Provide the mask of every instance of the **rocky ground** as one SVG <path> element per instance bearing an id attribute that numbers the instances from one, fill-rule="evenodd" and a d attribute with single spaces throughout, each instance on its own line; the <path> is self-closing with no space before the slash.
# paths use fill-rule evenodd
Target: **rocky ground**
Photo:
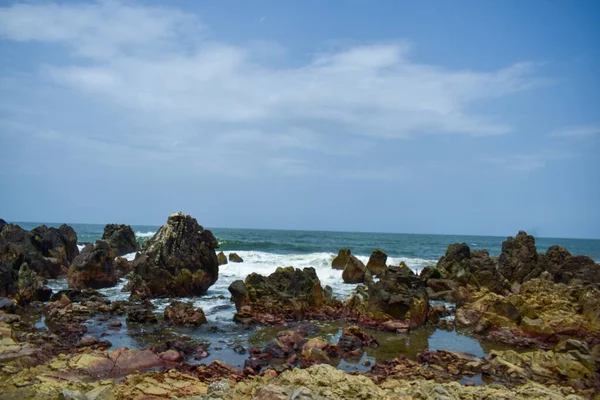
<path id="1" fill-rule="evenodd" d="M 121 325 L 119 317 L 141 326 L 157 324 L 157 315 L 149 298 L 203 295 L 218 278 L 218 266 L 227 262 L 211 232 L 202 228 L 192 217 L 177 213 L 146 244 L 133 262 L 115 256 L 139 247 L 129 226 L 107 225 L 104 239 L 78 252 L 76 234 L 70 227 L 50 228 L 42 226 L 29 232 L 0 220 L 0 296 L 0 350 L 0 399 L 141 399 L 164 398 L 217 399 L 557 399 L 598 398 L 600 394 L 600 266 L 586 256 L 573 256 L 563 247 L 553 246 L 544 254 L 537 253 L 534 237 L 522 232 L 504 242 L 500 256 L 492 259 L 485 250 L 471 252 L 467 244 L 452 244 L 436 265 L 425 268 L 419 277 L 405 265 L 387 266 L 387 254 L 376 249 L 365 266 L 348 249 L 341 249 L 331 266 L 343 270 L 343 281 L 362 284 L 344 301 L 333 298 L 331 288 L 322 286 L 313 268 L 282 267 L 268 276 L 253 274 L 229 286 L 237 311 L 233 320 L 246 325 L 274 325 L 282 327 L 264 348 L 249 348 L 243 370 L 216 360 L 208 365 L 200 364 L 208 349 L 190 341 L 173 339 L 144 350 L 112 349 L 109 342 L 87 335 L 86 321 L 95 318 L 106 321 L 108 327 Z M 491 351 L 485 358 L 447 351 L 424 351 L 411 361 L 402 355 L 372 365 L 369 372 L 348 374 L 333 367 L 333 360 L 359 359 L 367 348 L 381 345 L 376 337 L 362 330 L 368 328 L 400 334 L 428 326 L 462 330 L 490 342 L 508 344 L 513 350 Z M 173 301 L 159 318 L 161 324 L 196 327 L 207 322 L 203 310 L 181 301 Z M 314 320 L 343 320 L 349 323 L 335 343 L 316 336 Z M 129 300 L 112 302 L 94 289 L 114 286 L 121 277 L 128 279 Z M 52 294 L 45 284 L 45 278 L 66 277 L 71 289 Z M 445 318 L 453 311 L 430 301 L 441 299 L 454 304 L 454 322 Z M 34 327 L 41 314 L 48 330 Z M 231 253 L 228 262 L 244 262 Z"/>

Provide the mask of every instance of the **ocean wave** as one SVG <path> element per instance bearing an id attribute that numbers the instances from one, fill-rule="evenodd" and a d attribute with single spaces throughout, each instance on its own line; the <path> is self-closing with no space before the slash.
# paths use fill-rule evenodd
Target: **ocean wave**
<path id="1" fill-rule="evenodd" d="M 138 231 L 136 233 L 135 231 L 135 236 L 138 237 L 151 237 L 155 235 L 157 233 L 155 232 L 150 231 L 146 232 L 142 232 Z"/>

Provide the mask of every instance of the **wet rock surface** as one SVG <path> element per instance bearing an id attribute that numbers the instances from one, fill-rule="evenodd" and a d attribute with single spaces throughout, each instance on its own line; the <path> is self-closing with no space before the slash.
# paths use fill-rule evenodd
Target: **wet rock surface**
<path id="1" fill-rule="evenodd" d="M 347 248 L 343 248 L 345 249 L 340 249 L 337 256 L 333 259 L 332 264 L 332 268 L 336 269 L 343 270 L 346 265 L 351 254 L 351 250 Z"/>
<path id="2" fill-rule="evenodd" d="M 175 301 L 165 308 L 164 315 L 165 319 L 174 324 L 188 326 L 198 326 L 207 322 L 204 312 L 201 308 L 195 308 L 190 304 L 184 303 L 179 301 Z"/>
<path id="3" fill-rule="evenodd" d="M 377 249 L 371 255 L 366 266 L 367 270 L 373 275 L 379 277 L 385 274 L 387 270 L 387 254 L 381 250 Z"/>
<path id="4" fill-rule="evenodd" d="M 350 255 L 348 258 L 343 270 L 342 278 L 345 283 L 364 283 L 365 281 L 370 279 L 371 275 L 362 261 L 355 257 Z"/>
<path id="5" fill-rule="evenodd" d="M 106 241 L 97 241 L 95 245 L 87 245 L 80 254 L 74 259 L 67 276 L 69 286 L 78 289 L 90 288 L 97 289 L 115 286 L 118 280 L 115 271 L 115 252 Z"/>

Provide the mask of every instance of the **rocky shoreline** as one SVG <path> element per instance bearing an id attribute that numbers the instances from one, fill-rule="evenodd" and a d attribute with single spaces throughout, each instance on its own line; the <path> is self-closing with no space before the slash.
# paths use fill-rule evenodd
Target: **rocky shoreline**
<path id="1" fill-rule="evenodd" d="M 314 268 L 281 267 L 268 276 L 253 273 L 228 287 L 236 310 L 233 320 L 242 326 L 271 325 L 281 328 L 265 346 L 239 349 L 246 357 L 244 367 L 239 369 L 220 361 L 202 364 L 210 349 L 186 338 L 173 338 L 146 349 L 112 348 L 110 342 L 89 334 L 86 323 L 93 319 L 103 320 L 107 329 L 118 328 L 122 322 L 152 327 L 158 323 L 156 310 L 150 299 L 201 297 L 219 278 L 219 266 L 228 263 L 213 234 L 191 217 L 178 213 L 170 215 L 166 224 L 140 248 L 130 227 L 123 225 L 107 225 L 103 239 L 78 251 L 76 232 L 66 224 L 56 229 L 43 226 L 27 231 L 0 219 L 0 398 L 134 399 L 159 398 L 236 399 L 455 399 L 518 398 L 542 399 L 593 398 L 600 396 L 600 266 L 587 256 L 573 256 L 564 247 L 552 246 L 543 254 L 537 252 L 534 237 L 522 232 L 503 243 L 501 255 L 494 259 L 484 250 L 473 251 L 464 243 L 451 244 L 436 265 L 426 267 L 418 275 L 404 264 L 389 266 L 384 251 L 376 249 L 366 265 L 344 248 L 332 262 L 332 268 L 343 270 L 343 281 L 360 285 L 344 300 L 334 297 L 330 286 L 323 287 Z M 429 327 L 460 331 L 510 348 L 492 351 L 484 357 L 444 350 L 421 352 L 415 360 L 400 355 L 372 364 L 366 372 L 349 374 L 332 366 L 334 360 L 359 360 L 366 350 L 382 345 L 370 330 L 401 335 Z M 202 309 L 175 299 L 159 317 L 161 325 L 199 327 L 208 321 Z M 338 338 L 330 341 L 318 336 L 315 321 L 343 321 L 347 324 Z M 129 300 L 113 302 L 97 290 L 115 286 L 120 279 L 125 279 Z M 45 280 L 60 277 L 66 278 L 70 289 L 52 293 Z M 117 256 L 140 250 L 132 262 Z M 42 314 L 47 331 L 32 322 Z M 231 252 L 229 262 L 243 262 L 242 258 Z M 486 385 L 474 385 L 475 376 L 485 380 Z"/>

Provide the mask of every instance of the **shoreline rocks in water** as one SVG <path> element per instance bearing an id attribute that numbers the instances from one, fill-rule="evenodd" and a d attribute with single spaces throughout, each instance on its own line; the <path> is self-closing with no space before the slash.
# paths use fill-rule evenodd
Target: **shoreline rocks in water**
<path id="1" fill-rule="evenodd" d="M 343 270 L 342 277 L 344 283 L 348 283 L 352 284 L 359 283 L 363 283 L 371 279 L 371 273 L 367 269 L 363 262 L 354 256 L 350 255 L 348 258 Z"/>
<path id="2" fill-rule="evenodd" d="M 242 263 L 243 261 L 242 257 L 241 257 L 236 253 L 230 253 L 229 256 L 229 261 L 231 262 L 238 263 Z"/>
<path id="3" fill-rule="evenodd" d="M 223 251 L 222 251 L 217 254 L 218 262 L 219 266 L 228 264 L 227 256 L 225 255 Z"/>
<path id="4" fill-rule="evenodd" d="M 218 247 L 218 243 L 212 232 L 203 228 L 193 217 L 178 212 L 169 216 L 167 224 L 162 226 L 159 230 L 144 246 L 142 254 L 138 254 L 132 264 L 133 272 L 129 285 L 133 295 L 137 294 L 143 297 L 187 297 L 205 294 L 209 287 L 217 281 L 219 269 L 218 259 L 215 251 Z"/>
<path id="5" fill-rule="evenodd" d="M 374 276 L 379 277 L 385 274 L 387 270 L 387 259 L 388 257 L 386 253 L 381 250 L 377 249 L 371 253 L 371 255 L 366 266 L 367 270 Z"/>
<path id="6" fill-rule="evenodd" d="M 140 250 L 140 246 L 136 239 L 134 232 L 130 226 L 122 224 L 107 224 L 104 229 L 102 240 L 106 241 L 113 250 L 114 250 L 117 257 Z"/>
<path id="7" fill-rule="evenodd" d="M 348 261 L 348 259 L 351 255 L 351 250 L 347 248 L 344 248 L 339 250 L 338 255 L 333 259 L 332 264 L 332 268 L 334 269 L 343 270 L 346 265 Z"/>
<path id="8" fill-rule="evenodd" d="M 249 274 L 244 281 L 239 280 L 232 283 L 229 287 L 237 312 L 234 316 L 234 320 L 245 324 L 256 323 L 264 323 L 269 324 L 282 323 L 289 320 L 300 320 L 320 316 L 325 317 L 334 313 L 341 303 L 332 297 L 331 287 L 322 288 L 314 268 L 295 269 L 291 267 L 281 267 L 267 277 L 256 273 Z"/>
<path id="9" fill-rule="evenodd" d="M 177 301 L 175 301 L 165 308 L 164 315 L 166 320 L 176 325 L 193 326 L 198 326 L 207 322 L 205 315 L 201 307 L 194 309 L 193 305 Z"/>

